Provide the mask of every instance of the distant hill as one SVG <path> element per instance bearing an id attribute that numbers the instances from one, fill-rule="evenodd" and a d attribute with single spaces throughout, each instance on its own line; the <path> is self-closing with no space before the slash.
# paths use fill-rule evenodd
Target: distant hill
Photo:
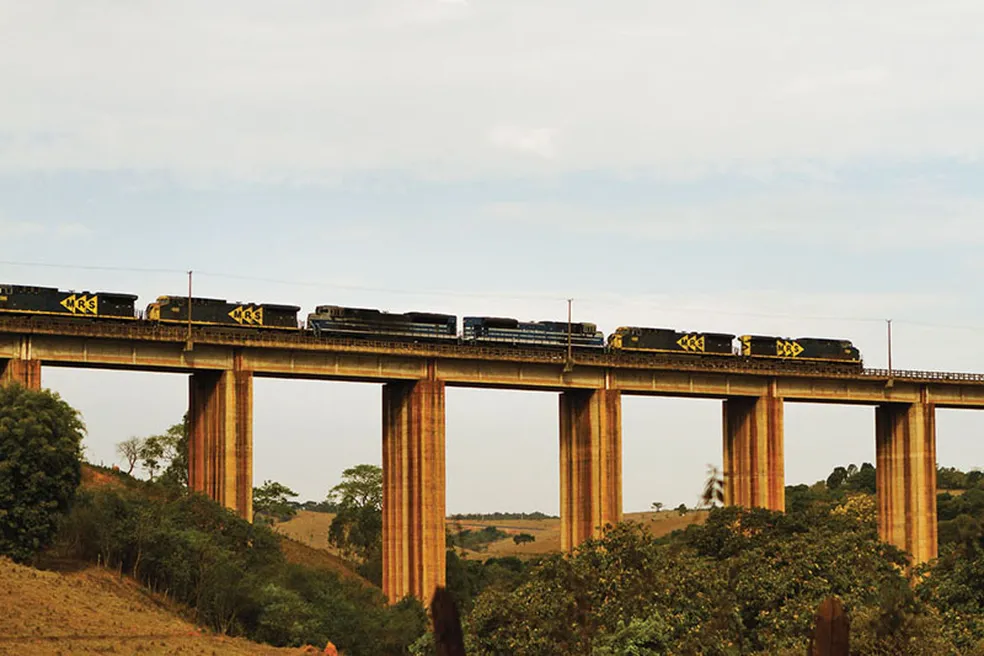
<path id="1" fill-rule="evenodd" d="M 462 550 L 471 558 L 482 560 L 492 557 L 514 556 L 525 559 L 544 554 L 560 551 L 560 522 L 559 518 L 541 519 L 525 519 L 471 520 L 459 519 L 460 515 L 447 518 L 446 524 L 453 532 L 459 526 L 463 529 L 479 530 L 490 525 L 508 534 L 508 538 L 490 544 L 484 552 Z M 296 542 L 335 556 L 337 566 L 350 567 L 337 550 L 327 543 L 327 533 L 334 514 L 301 510 L 291 520 L 275 525 L 274 530 Z M 624 515 L 625 520 L 645 523 L 656 538 L 691 524 L 705 522 L 707 511 L 690 511 L 682 517 L 675 511 L 668 510 L 658 513 L 648 512 L 628 513 Z M 535 536 L 535 541 L 516 545 L 511 538 L 520 533 L 527 533 Z"/>

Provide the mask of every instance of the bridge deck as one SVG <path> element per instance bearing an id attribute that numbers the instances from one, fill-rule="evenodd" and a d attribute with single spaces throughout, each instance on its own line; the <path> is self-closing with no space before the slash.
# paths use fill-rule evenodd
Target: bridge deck
<path id="1" fill-rule="evenodd" d="M 786 400 L 866 404 L 926 401 L 949 407 L 984 407 L 984 374 L 951 372 L 868 369 L 853 372 L 834 367 L 767 361 L 750 363 L 723 357 L 694 358 L 582 350 L 574 351 L 574 367 L 566 367 L 565 349 L 525 348 L 463 345 L 458 343 L 422 344 L 401 341 L 357 339 L 320 339 L 306 333 L 249 333 L 219 328 L 192 328 L 192 350 L 186 350 L 187 328 L 143 323 L 62 322 L 32 318 L 0 318 L 0 358 L 39 359 L 44 365 L 153 371 L 190 372 L 203 369 L 246 369 L 259 376 L 383 382 L 437 377 L 454 386 L 532 389 L 609 388 L 632 394 L 713 397 L 760 396 L 772 391 Z"/>

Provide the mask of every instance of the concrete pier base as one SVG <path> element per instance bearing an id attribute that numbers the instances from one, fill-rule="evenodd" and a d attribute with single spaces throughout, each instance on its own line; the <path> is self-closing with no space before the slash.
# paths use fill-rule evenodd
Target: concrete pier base
<path id="1" fill-rule="evenodd" d="M 253 468 L 252 425 L 253 376 L 251 372 L 237 370 L 196 372 L 189 377 L 189 446 L 188 450 L 189 488 L 201 492 L 252 522 L 252 472 Z"/>
<path id="2" fill-rule="evenodd" d="M 887 404 L 876 407 L 876 479 L 879 534 L 882 540 L 903 549 L 912 555 L 914 565 L 937 558 L 936 453 L 935 408 L 929 403 L 911 404 Z"/>
<path id="3" fill-rule="evenodd" d="M 41 387 L 41 361 L 37 360 L 16 358 L 12 359 L 0 360 L 0 384 L 17 383 L 31 389 L 39 390 Z"/>
<path id="4" fill-rule="evenodd" d="M 560 481 L 561 549 L 567 553 L 588 538 L 601 536 L 606 524 L 615 524 L 622 520 L 622 481 L 621 396 L 618 390 L 574 390 L 561 393 L 559 406 L 560 422 Z"/>
<path id="5" fill-rule="evenodd" d="M 446 499 L 445 459 L 445 387 L 443 381 L 422 380 L 414 382 L 387 383 L 383 388 L 383 434 L 382 438 L 383 480 L 383 592 L 393 604 L 408 595 L 416 596 L 426 607 L 430 604 L 436 587 L 445 585 L 446 550 L 445 531 Z"/>
<path id="6" fill-rule="evenodd" d="M 724 474 L 724 504 L 750 507 L 759 507 L 780 511 L 785 511 L 783 435 L 783 400 L 772 394 L 758 398 L 750 397 L 730 398 L 723 402 Z"/>

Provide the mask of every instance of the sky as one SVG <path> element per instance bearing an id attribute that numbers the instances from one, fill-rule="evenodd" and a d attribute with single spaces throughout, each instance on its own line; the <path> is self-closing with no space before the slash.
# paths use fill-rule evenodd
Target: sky
<path id="1" fill-rule="evenodd" d="M 607 334 L 621 325 L 851 339 L 871 367 L 887 365 L 886 319 L 893 319 L 893 366 L 906 369 L 984 372 L 984 313 L 978 292 L 984 269 L 984 89 L 979 72 L 984 5 L 966 0 L 833 3 L 498 0 L 325 0 L 87 3 L 0 1 L 0 282 L 137 293 L 141 308 L 162 294 L 184 294 L 191 269 L 197 296 L 300 305 L 302 318 L 319 303 L 563 321 L 572 297 L 575 320 L 595 322 Z M 453 388 L 447 392 L 448 512 L 559 511 L 557 394 Z M 281 480 L 305 499 L 321 500 L 350 465 L 381 462 L 379 385 L 262 379 L 255 382 L 254 481 Z M 624 510 L 697 502 L 708 466 L 722 463 L 719 401 L 633 397 L 623 399 Z M 48 368 L 42 381 L 80 410 L 87 425 L 86 454 L 92 462 L 117 463 L 116 442 L 162 432 L 185 412 L 188 376 Z M 870 407 L 788 404 L 785 410 L 786 483 L 822 480 L 835 466 L 874 460 L 874 412 Z M 940 410 L 938 414 L 938 461 L 965 469 L 984 465 L 984 413 Z"/>

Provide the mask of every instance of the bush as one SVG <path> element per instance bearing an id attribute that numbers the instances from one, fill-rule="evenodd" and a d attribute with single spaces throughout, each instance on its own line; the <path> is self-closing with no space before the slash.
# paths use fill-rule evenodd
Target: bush
<path id="1" fill-rule="evenodd" d="M 426 630 L 426 614 L 418 601 L 410 600 L 389 607 L 381 591 L 325 571 L 285 563 L 278 538 L 268 527 L 250 524 L 208 498 L 159 483 L 143 482 L 131 489 L 102 488 L 82 494 L 62 532 L 62 547 L 78 556 L 127 572 L 153 589 L 193 608 L 198 622 L 223 632 L 283 646 L 324 645 L 329 639 L 348 655 L 401 654 Z"/>
<path id="2" fill-rule="evenodd" d="M 0 386 L 0 553 L 22 563 L 34 560 L 40 551 L 50 545 L 57 532 L 59 520 L 70 507 L 81 479 L 81 442 L 85 428 L 77 412 L 53 392 L 29 390 L 19 385 Z"/>

